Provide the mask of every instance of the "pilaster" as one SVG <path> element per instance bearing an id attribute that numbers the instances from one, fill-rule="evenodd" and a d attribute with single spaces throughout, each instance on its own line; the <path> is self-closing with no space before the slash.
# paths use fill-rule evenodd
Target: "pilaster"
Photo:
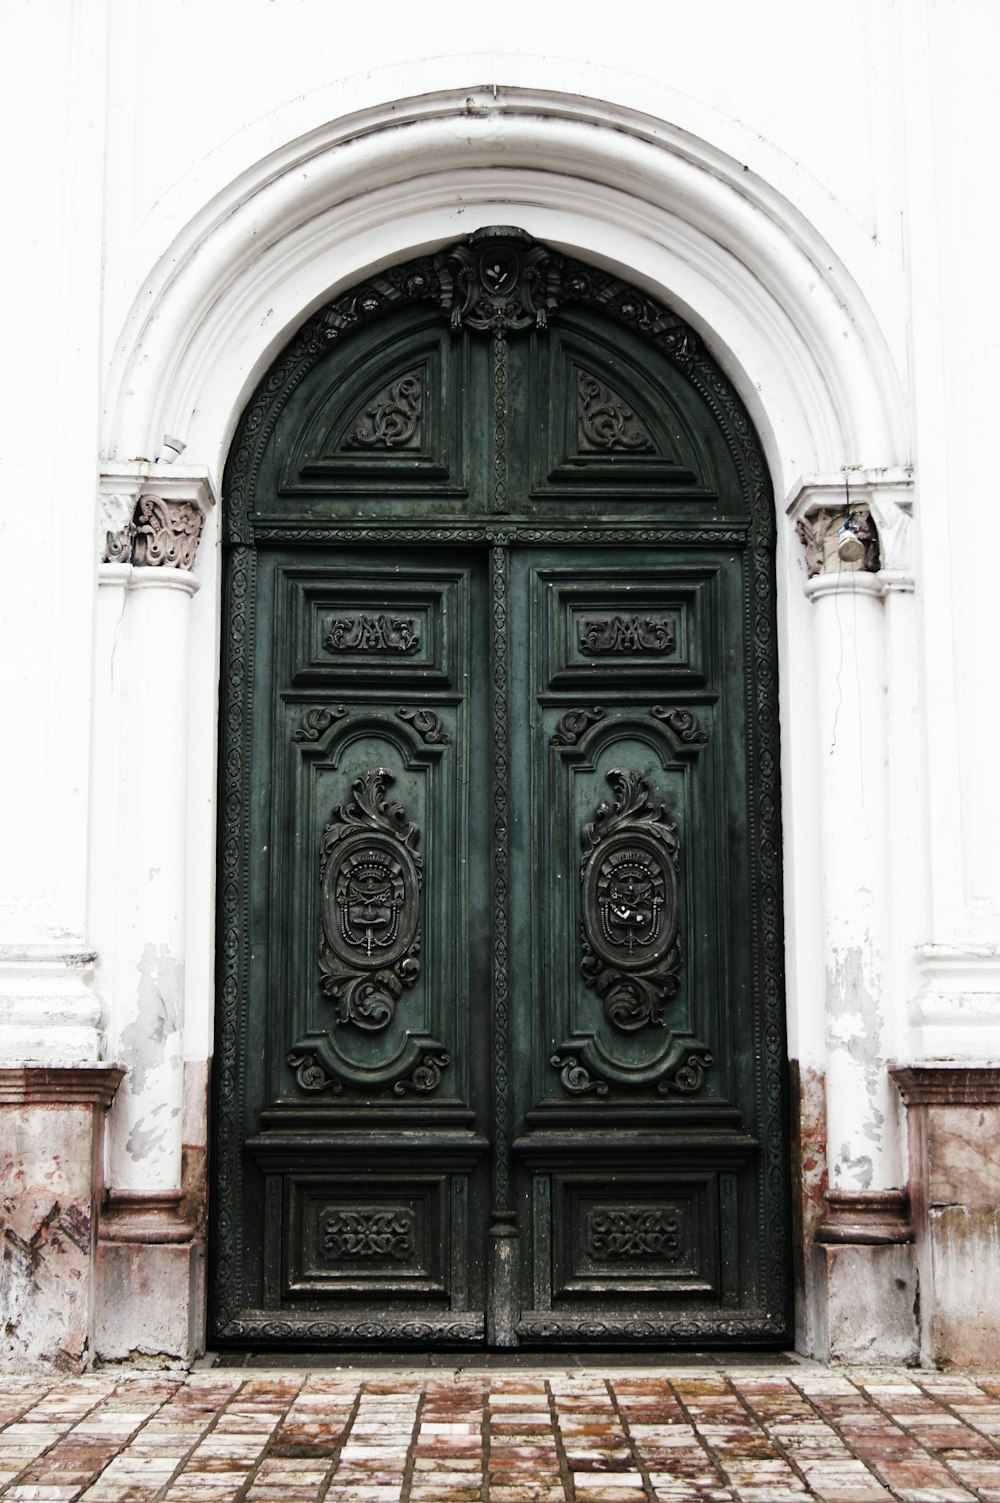
<path id="1" fill-rule="evenodd" d="M 206 473 L 170 465 L 114 466 L 102 481 L 101 546 L 96 746 L 94 806 L 104 810 L 110 838 L 94 848 L 91 876 L 94 933 L 101 953 L 100 985 L 108 1008 L 109 1053 L 126 1070 L 108 1125 L 108 1190 L 99 1234 L 97 1352 L 108 1361 L 136 1354 L 192 1357 L 191 1319 L 201 1254 L 182 1202 L 183 1076 L 186 953 L 187 809 L 191 601 L 198 588 L 197 551 L 205 517 L 215 498 Z"/>
<path id="2" fill-rule="evenodd" d="M 794 491 L 787 509 L 804 548 L 805 593 L 813 605 L 813 657 L 819 755 L 816 780 L 823 945 L 818 1001 L 826 1020 L 825 1092 L 827 1182 L 823 1214 L 803 1219 L 813 1230 L 804 1261 L 817 1355 L 840 1360 L 907 1361 L 914 1355 L 914 1274 L 898 1105 L 887 1071 L 903 1027 L 908 959 L 914 947 L 917 899 L 898 873 L 900 857 L 915 862 L 914 821 L 900 801 L 896 771 L 906 765 L 911 806 L 917 781 L 912 765 L 914 684 L 901 615 L 912 606 L 912 576 L 909 569 L 910 477 L 907 471 L 849 471 L 834 477 L 807 477 Z"/>

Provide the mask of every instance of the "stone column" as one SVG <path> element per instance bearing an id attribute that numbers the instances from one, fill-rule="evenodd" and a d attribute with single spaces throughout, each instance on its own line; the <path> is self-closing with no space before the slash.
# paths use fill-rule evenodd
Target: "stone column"
<path id="1" fill-rule="evenodd" d="M 105 719 L 96 732 L 104 784 L 94 803 L 107 812 L 110 840 L 96 853 L 92 878 L 95 930 L 102 956 L 100 984 L 108 1006 L 109 1054 L 126 1071 L 108 1122 L 108 1193 L 100 1229 L 97 1351 L 106 1360 L 142 1353 L 189 1357 L 199 1251 L 182 1208 L 183 1036 L 185 1008 L 186 811 L 190 602 L 199 585 L 193 570 L 211 491 L 202 473 L 153 466 L 110 478 L 126 498 L 130 479 L 138 493 L 129 519 L 108 532 L 101 581 L 98 703 Z"/>
<path id="2" fill-rule="evenodd" d="M 852 1360 L 906 1361 L 914 1354 L 913 1271 L 897 1104 L 887 1066 L 896 1053 L 903 1010 L 894 979 L 896 940 L 890 873 L 893 856 L 892 796 L 886 770 L 890 748 L 897 742 L 887 707 L 888 666 L 885 601 L 875 500 L 880 485 L 869 471 L 857 476 L 803 485 L 792 510 L 806 553 L 806 592 L 813 605 L 818 754 L 816 793 L 820 844 L 818 866 L 823 920 L 822 999 L 826 1022 L 827 1188 L 825 1209 L 811 1254 L 806 1250 L 818 1294 L 819 1355 Z"/>

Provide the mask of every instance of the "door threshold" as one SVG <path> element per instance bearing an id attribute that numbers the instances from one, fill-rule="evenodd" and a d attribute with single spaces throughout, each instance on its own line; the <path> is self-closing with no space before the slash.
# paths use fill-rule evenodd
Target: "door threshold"
<path id="1" fill-rule="evenodd" d="M 658 1349 L 645 1351 L 633 1349 L 520 1351 L 424 1352 L 274 1350 L 264 1351 L 229 1350 L 208 1352 L 195 1364 L 196 1369 L 318 1369 L 341 1372 L 374 1370 L 403 1371 L 539 1371 L 710 1368 L 714 1369 L 811 1366 L 812 1360 L 792 1351 L 763 1349 L 669 1350 Z"/>

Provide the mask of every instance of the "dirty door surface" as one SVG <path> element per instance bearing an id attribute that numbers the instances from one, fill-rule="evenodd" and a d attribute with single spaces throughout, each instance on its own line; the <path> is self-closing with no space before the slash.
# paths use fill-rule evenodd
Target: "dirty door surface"
<path id="1" fill-rule="evenodd" d="M 776 1344 L 787 1338 L 787 1212 L 771 500 L 757 440 L 728 382 L 681 320 L 609 275 L 565 259 L 515 231 L 498 231 L 393 269 L 316 313 L 275 363 L 243 418 L 227 468 L 219 935 L 219 1025 L 215 1077 L 212 1340 L 247 1345 Z"/>

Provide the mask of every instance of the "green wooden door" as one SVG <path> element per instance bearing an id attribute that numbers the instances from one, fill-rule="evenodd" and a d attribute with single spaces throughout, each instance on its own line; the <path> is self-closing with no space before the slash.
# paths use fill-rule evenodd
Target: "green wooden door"
<path id="1" fill-rule="evenodd" d="M 731 387 L 686 324 L 626 285 L 507 230 L 393 269 L 314 315 L 268 374 L 240 424 L 227 471 L 218 1030 L 215 1103 L 213 1340 L 241 1344 L 513 1345 L 779 1343 L 787 1338 L 787 1236 L 771 502 L 757 440 Z"/>

